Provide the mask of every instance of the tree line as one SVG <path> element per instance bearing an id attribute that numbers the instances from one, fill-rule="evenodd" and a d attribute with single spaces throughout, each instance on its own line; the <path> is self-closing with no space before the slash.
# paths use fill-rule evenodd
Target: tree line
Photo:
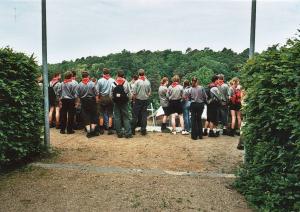
<path id="1" fill-rule="evenodd" d="M 220 51 L 214 51 L 209 48 L 205 48 L 202 50 L 187 48 L 185 52 L 168 50 L 160 51 L 155 51 L 143 50 L 133 53 L 124 49 L 122 52 L 100 57 L 98 56 L 92 56 L 84 57 L 69 61 L 62 61 L 61 63 L 53 64 L 49 64 L 49 78 L 51 78 L 55 72 L 63 73 L 69 70 L 75 70 L 80 77 L 80 71 L 87 70 L 90 72 L 90 76 L 98 79 L 101 75 L 101 70 L 106 67 L 111 69 L 112 76 L 115 76 L 116 72 L 120 69 L 124 70 L 125 74 L 128 79 L 137 74 L 137 70 L 141 68 L 145 69 L 146 75 L 151 83 L 153 92 L 150 100 L 157 108 L 159 104 L 157 91 L 160 84 L 160 79 L 163 77 L 171 78 L 175 74 L 179 75 L 182 79 L 190 79 L 194 76 L 201 80 L 201 84 L 205 86 L 210 82 L 211 77 L 215 74 L 224 74 L 227 79 L 240 75 L 240 70 L 247 60 L 248 58 L 248 49 L 246 49 L 240 53 L 234 52 L 233 50 L 225 48 Z"/>

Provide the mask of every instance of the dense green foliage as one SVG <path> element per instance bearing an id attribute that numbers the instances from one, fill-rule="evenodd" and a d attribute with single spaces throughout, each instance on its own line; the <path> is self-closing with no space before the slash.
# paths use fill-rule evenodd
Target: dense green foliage
<path id="1" fill-rule="evenodd" d="M 242 81 L 247 92 L 246 105 L 244 109 L 246 126 L 242 129 L 245 137 L 246 159 L 246 163 L 239 173 L 239 178 L 236 183 L 237 187 L 256 208 L 261 211 L 300 211 L 300 41 L 296 39 L 288 41 L 286 45 L 282 47 L 274 46 L 248 62 L 242 70 Z"/>
<path id="2" fill-rule="evenodd" d="M 105 66 L 112 70 L 113 77 L 118 69 L 123 69 L 125 72 L 128 79 L 129 79 L 135 74 L 137 74 L 137 70 L 141 68 L 145 69 L 147 76 L 152 84 L 153 94 L 151 99 L 156 108 L 158 105 L 157 91 L 160 84 L 160 79 L 165 76 L 171 78 L 174 74 L 178 74 L 183 78 L 191 78 L 191 76 L 197 76 L 202 84 L 205 85 L 210 81 L 211 77 L 214 73 L 222 73 L 229 79 L 235 76 L 239 75 L 239 70 L 246 61 L 248 57 L 248 50 L 243 51 L 242 53 L 238 54 L 229 49 L 224 48 L 222 51 L 216 52 L 208 48 L 201 50 L 192 50 L 188 48 L 185 53 L 178 51 L 164 50 L 166 51 L 157 51 L 153 52 L 144 50 L 134 53 L 124 50 L 120 53 L 110 55 L 101 57 L 89 57 L 78 59 L 74 61 L 64 61 L 58 64 L 49 65 L 50 78 L 54 72 L 59 72 L 63 73 L 68 70 L 76 70 L 79 76 L 80 71 L 85 70 L 90 71 L 91 76 L 98 78 L 101 76 L 101 71 Z"/>
<path id="3" fill-rule="evenodd" d="M 42 108 L 42 92 L 36 81 L 39 75 L 38 67 L 33 58 L 27 56 L 22 53 L 17 53 L 9 48 L 0 49 L 0 114 L 0 169 L 4 166 L 20 160 L 39 152 L 41 142 Z"/>

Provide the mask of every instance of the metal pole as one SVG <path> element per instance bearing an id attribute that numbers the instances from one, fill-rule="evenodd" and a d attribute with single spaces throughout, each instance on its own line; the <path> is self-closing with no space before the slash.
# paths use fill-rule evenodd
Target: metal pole
<path id="1" fill-rule="evenodd" d="M 250 38 L 250 42 L 249 57 L 250 59 L 253 58 L 255 49 L 255 37 L 256 21 L 256 0 L 252 0 L 251 18 L 251 27 Z"/>
<path id="2" fill-rule="evenodd" d="M 46 0 L 42 0 L 42 58 L 43 72 L 43 76 L 44 104 L 44 125 L 45 123 L 44 130 L 44 144 L 47 149 L 50 147 L 50 139 L 49 120 L 49 115 L 48 117 L 49 111 L 48 91 L 48 75 L 47 56 L 47 41 L 46 22 Z"/>

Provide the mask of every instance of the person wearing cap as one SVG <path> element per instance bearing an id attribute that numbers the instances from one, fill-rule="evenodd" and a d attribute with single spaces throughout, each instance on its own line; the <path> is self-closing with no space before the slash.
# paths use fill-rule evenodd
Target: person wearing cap
<path id="1" fill-rule="evenodd" d="M 140 123 L 141 127 L 141 132 L 142 136 L 147 134 L 146 128 L 147 124 L 147 108 L 149 103 L 148 100 L 151 94 L 151 86 L 150 81 L 146 78 L 144 69 L 140 69 L 138 72 L 139 77 L 138 78 L 135 82 L 133 88 L 133 108 L 132 129 L 132 134 L 135 135 L 135 130 L 138 122 Z M 140 117 L 140 121 L 138 120 Z"/>
<path id="2" fill-rule="evenodd" d="M 88 138 L 99 135 L 99 132 L 96 130 L 97 118 L 96 97 L 98 94 L 95 83 L 89 78 L 89 74 L 87 71 L 83 71 L 82 74 L 82 81 L 79 83 L 76 92 L 79 99 L 80 97 L 81 107 L 81 116 L 84 123 L 85 129 L 87 133 L 86 135 Z"/>
<path id="3" fill-rule="evenodd" d="M 103 74 L 102 78 L 99 79 L 97 83 L 97 92 L 99 93 L 98 98 L 98 109 L 100 134 L 104 134 L 104 114 L 107 113 L 108 117 L 108 133 L 109 135 L 113 134 L 112 124 L 113 124 L 112 118 L 113 112 L 113 102 L 110 96 L 110 92 L 112 84 L 116 81 L 110 76 L 110 71 L 107 67 L 103 69 Z"/>

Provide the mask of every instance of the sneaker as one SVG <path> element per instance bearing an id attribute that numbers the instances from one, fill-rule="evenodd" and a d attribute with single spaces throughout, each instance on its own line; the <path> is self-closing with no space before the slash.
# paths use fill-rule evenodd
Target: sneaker
<path id="1" fill-rule="evenodd" d="M 207 136 L 208 134 L 207 129 L 204 129 L 203 134 L 203 136 Z"/>
<path id="2" fill-rule="evenodd" d="M 216 131 L 215 136 L 218 137 L 220 136 L 220 131 Z"/>
<path id="3" fill-rule="evenodd" d="M 240 131 L 236 131 L 235 135 L 240 136 Z"/>
<path id="4" fill-rule="evenodd" d="M 227 129 L 224 128 L 222 134 L 223 135 L 228 135 L 228 133 Z"/>
<path id="5" fill-rule="evenodd" d="M 183 135 L 189 135 L 189 132 L 185 130 L 184 130 L 180 133 Z"/>
<path id="6" fill-rule="evenodd" d="M 65 130 L 60 130 L 61 135 L 62 134 L 65 134 Z"/>
<path id="7" fill-rule="evenodd" d="M 123 138 L 123 134 L 117 134 L 118 139 L 119 138 Z"/>
<path id="8" fill-rule="evenodd" d="M 145 131 L 141 131 L 141 135 L 144 136 L 148 133 Z"/>
<path id="9" fill-rule="evenodd" d="M 176 130 L 172 130 L 171 132 L 174 136 L 175 135 L 177 134 Z"/>

